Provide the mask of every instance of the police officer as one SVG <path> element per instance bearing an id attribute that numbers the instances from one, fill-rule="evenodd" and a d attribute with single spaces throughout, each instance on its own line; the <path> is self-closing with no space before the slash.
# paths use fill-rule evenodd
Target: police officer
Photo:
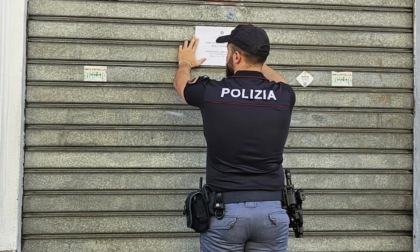
<path id="1" fill-rule="evenodd" d="M 270 50 L 269 38 L 264 30 L 250 24 L 240 24 L 228 35 L 217 38 L 216 43 L 227 43 L 226 77 L 219 81 L 203 76 L 191 80 L 190 70 L 201 65 L 206 59 L 196 59 L 195 54 L 199 39 L 194 37 L 180 45 L 178 54 L 179 64 L 174 81 L 175 90 L 189 105 L 197 107 L 201 110 L 207 147 L 206 183 L 222 194 L 223 216 L 212 216 L 209 230 L 200 235 L 200 248 L 202 252 L 227 251 L 287 251 L 289 219 L 281 204 L 282 190 L 284 186 L 283 152 L 290 125 L 291 115 L 295 102 L 295 94 L 291 86 L 285 83 L 284 77 L 265 64 Z"/>

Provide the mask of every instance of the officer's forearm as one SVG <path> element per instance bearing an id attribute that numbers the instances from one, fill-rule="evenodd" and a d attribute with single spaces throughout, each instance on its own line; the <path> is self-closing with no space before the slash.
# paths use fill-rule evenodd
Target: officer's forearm
<path id="1" fill-rule="evenodd" d="M 282 75 L 267 65 L 265 63 L 262 68 L 262 72 L 263 74 L 268 80 L 277 82 L 281 82 L 286 83 L 286 81 L 283 75 Z"/>
<path id="2" fill-rule="evenodd" d="M 191 78 L 191 66 L 186 63 L 180 63 L 179 66 L 175 76 L 174 82 L 173 83 L 176 90 L 179 96 L 185 101 L 184 94 L 184 90 L 187 83 Z"/>

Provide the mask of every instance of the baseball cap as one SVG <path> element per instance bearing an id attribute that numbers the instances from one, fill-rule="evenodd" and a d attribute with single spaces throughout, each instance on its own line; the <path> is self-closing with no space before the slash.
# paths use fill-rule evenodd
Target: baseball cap
<path id="1" fill-rule="evenodd" d="M 217 43 L 231 43 L 243 50 L 247 52 L 258 56 L 265 57 L 269 55 L 270 48 L 270 44 L 268 36 L 266 32 L 261 28 L 255 26 L 251 24 L 239 24 L 236 28 L 232 30 L 230 35 L 227 35 L 219 37 L 216 40 Z"/>

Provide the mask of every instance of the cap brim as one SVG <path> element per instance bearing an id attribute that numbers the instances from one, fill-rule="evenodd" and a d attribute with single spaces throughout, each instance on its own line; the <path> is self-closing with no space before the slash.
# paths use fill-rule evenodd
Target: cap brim
<path id="1" fill-rule="evenodd" d="M 231 37 L 230 35 L 225 35 L 227 36 L 222 36 L 217 38 L 216 41 L 216 43 L 224 43 L 229 42 Z"/>

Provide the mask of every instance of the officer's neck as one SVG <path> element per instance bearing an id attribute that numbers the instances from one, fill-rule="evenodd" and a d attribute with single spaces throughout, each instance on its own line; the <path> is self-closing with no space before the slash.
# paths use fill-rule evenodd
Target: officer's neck
<path id="1" fill-rule="evenodd" d="M 236 73 L 238 71 L 253 71 L 262 72 L 262 65 L 258 64 L 249 64 L 243 61 L 239 62 L 239 64 L 235 65 L 234 66 L 234 72 Z"/>

